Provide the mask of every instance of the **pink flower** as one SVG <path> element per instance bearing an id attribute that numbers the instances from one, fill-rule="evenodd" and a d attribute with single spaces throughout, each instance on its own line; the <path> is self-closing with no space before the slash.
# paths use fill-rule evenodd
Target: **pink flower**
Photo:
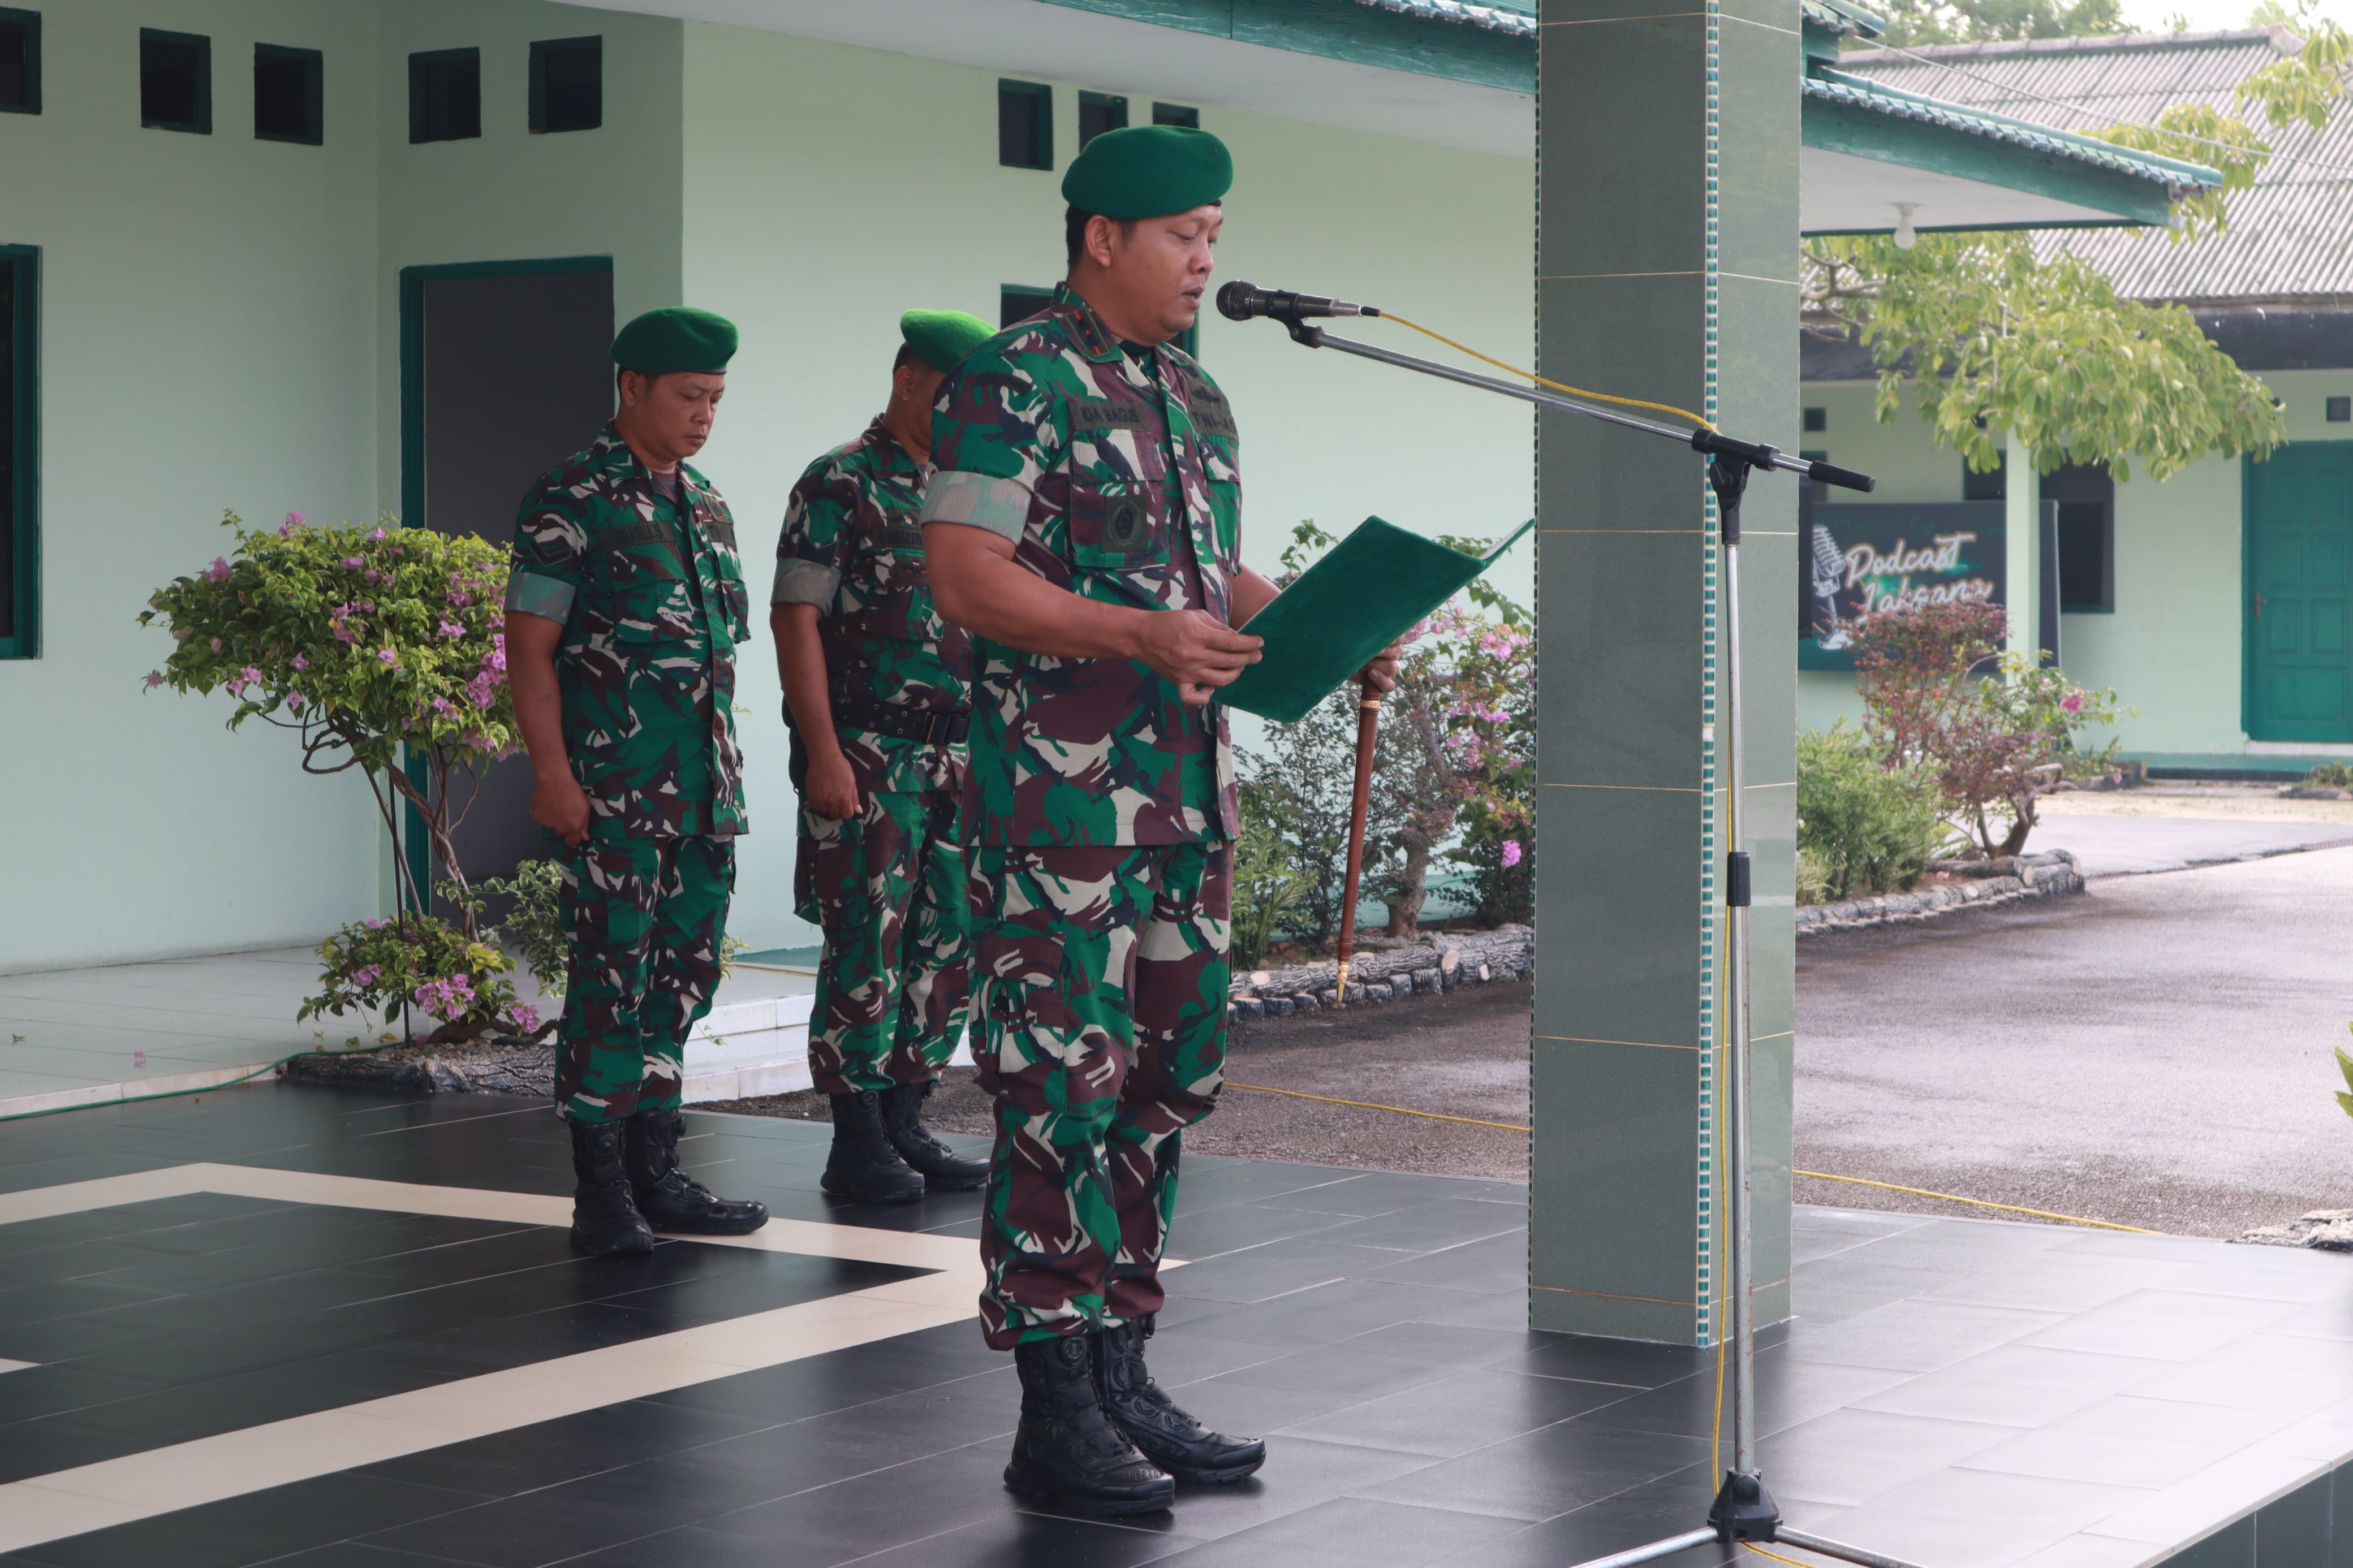
<path id="1" fill-rule="evenodd" d="M 1515 868 L 1523 860 L 1523 850 L 1520 842 L 1514 838 L 1503 841 L 1500 865 L 1504 868 Z"/>
<path id="2" fill-rule="evenodd" d="M 223 650 L 223 643 L 221 638 L 216 637 L 209 639 L 209 645 L 211 651 L 217 653 Z"/>
<path id="3" fill-rule="evenodd" d="M 342 564 L 347 569 L 357 570 L 362 568 L 364 564 L 364 558 L 358 556 L 350 556 L 343 559 Z"/>
<path id="4" fill-rule="evenodd" d="M 291 661 L 291 667 L 298 671 L 307 669 L 310 666 L 306 657 L 297 654 Z"/>
<path id="5" fill-rule="evenodd" d="M 372 541 L 383 541 L 387 538 L 386 532 L 383 528 L 379 527 L 372 531 L 367 537 Z"/>
<path id="6" fill-rule="evenodd" d="M 216 557 L 215 562 L 206 569 L 205 575 L 213 582 L 225 581 L 230 574 L 232 569 L 224 557 Z"/>
<path id="7" fill-rule="evenodd" d="M 304 526 L 306 520 L 305 515 L 298 511 L 289 511 L 286 518 L 286 526 L 290 528 Z"/>
<path id="8" fill-rule="evenodd" d="M 526 1004 L 517 1004 L 512 1013 L 512 1021 L 523 1034 L 536 1033 L 541 1024 L 541 1019 L 535 1008 Z"/>
<path id="9" fill-rule="evenodd" d="M 346 645 L 353 644 L 356 638 L 347 626 L 339 622 L 333 626 L 333 636 L 341 642 Z"/>
<path id="10" fill-rule="evenodd" d="M 379 649 L 377 656 L 381 662 L 388 666 L 396 665 L 398 661 L 397 654 L 393 648 L 386 647 Z"/>
<path id="11" fill-rule="evenodd" d="M 308 700 L 299 690 L 290 690 L 287 699 L 287 705 L 299 712 L 307 706 Z"/>
<path id="12" fill-rule="evenodd" d="M 2080 713 L 2084 702 L 2084 693 L 2078 691 L 2072 691 L 2061 700 L 2059 705 L 2062 710 L 2072 716 Z"/>
<path id="13" fill-rule="evenodd" d="M 143 684 L 146 689 L 152 689 L 164 684 L 165 678 L 158 671 L 152 671 L 144 678 Z"/>
<path id="14" fill-rule="evenodd" d="M 445 619 L 438 623 L 438 634 L 445 638 L 458 638 L 466 636 L 466 628 L 460 624 Z"/>
<path id="15" fill-rule="evenodd" d="M 431 707 L 437 712 L 447 715 L 456 711 L 455 706 L 448 699 L 436 696 L 431 702 Z"/>

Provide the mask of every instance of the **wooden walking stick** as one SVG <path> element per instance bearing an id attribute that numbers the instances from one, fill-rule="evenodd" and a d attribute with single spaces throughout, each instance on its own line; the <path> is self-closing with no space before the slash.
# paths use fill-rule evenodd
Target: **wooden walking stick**
<path id="1" fill-rule="evenodd" d="M 1352 810 L 1346 852 L 1344 902 L 1341 913 L 1337 948 L 1335 1006 L 1345 1007 L 1355 942 L 1356 914 L 1378 720 L 1383 697 L 1366 686 L 1361 688 Z"/>

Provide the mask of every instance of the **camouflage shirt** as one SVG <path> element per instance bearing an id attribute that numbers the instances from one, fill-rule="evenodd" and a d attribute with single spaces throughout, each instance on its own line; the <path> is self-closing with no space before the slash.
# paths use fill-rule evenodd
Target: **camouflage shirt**
<path id="1" fill-rule="evenodd" d="M 917 516 L 932 468 L 908 452 L 878 417 L 859 437 L 811 463 L 791 492 L 779 542 L 772 603 L 815 604 L 834 708 L 834 728 L 862 793 L 964 787 L 963 747 L 871 732 L 856 724 L 857 704 L 869 703 L 930 710 L 960 711 L 968 706 L 973 649 L 967 633 L 941 620 L 933 605 Z"/>
<path id="2" fill-rule="evenodd" d="M 677 500 L 669 498 L 609 425 L 594 444 L 544 476 L 523 500 L 513 539 L 506 608 L 557 621 L 565 629 L 555 650 L 565 740 L 574 771 L 590 799 L 592 837 L 602 838 L 739 834 L 746 830 L 740 753 L 733 734 L 734 649 L 748 635 L 748 605 L 728 507 L 698 472 L 681 463 Z"/>
<path id="3" fill-rule="evenodd" d="M 1015 560 L 1047 581 L 1084 598 L 1145 610 L 1200 609 L 1228 621 L 1231 577 L 1240 571 L 1238 432 L 1227 400 L 1196 362 L 1168 343 L 1151 350 L 1120 342 L 1081 299 L 1062 285 L 1045 313 L 1007 330 L 974 352 L 944 383 L 934 416 L 934 466 L 921 520 L 985 528 L 1015 542 Z M 970 742 L 976 843 L 1010 846 L 1169 844 L 1239 833 L 1233 767 L 1224 709 L 1187 706 L 1172 683 L 1141 662 L 1038 656 L 976 638 L 975 711 Z"/>

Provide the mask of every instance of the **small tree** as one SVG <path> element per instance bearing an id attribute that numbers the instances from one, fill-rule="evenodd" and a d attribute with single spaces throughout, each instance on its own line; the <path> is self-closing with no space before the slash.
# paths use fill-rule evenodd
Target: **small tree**
<path id="1" fill-rule="evenodd" d="M 396 803 L 405 799 L 418 811 L 437 858 L 457 884 L 460 927 L 470 941 L 478 935 L 477 905 L 469 900 L 451 837 L 474 799 L 481 768 L 512 749 L 517 735 L 507 682 L 501 600 L 506 552 L 484 540 L 400 527 L 388 516 L 376 527 L 311 528 L 295 512 L 275 532 L 248 531 L 233 512 L 222 523 L 235 532 L 236 552 L 156 592 L 138 619 L 142 626 L 161 619 L 178 645 L 163 668 L 147 675 L 144 685 L 201 694 L 222 689 L 239 700 L 227 721 L 232 731 L 257 716 L 298 736 L 305 772 L 328 776 L 357 766 L 363 771 L 388 832 L 397 838 Z M 427 907 L 403 857 L 397 871 L 410 909 Z M 403 768 L 403 756 L 422 761 L 426 779 L 420 786 Z"/>
<path id="2" fill-rule="evenodd" d="M 442 1021 L 434 1040 L 470 1038 L 498 1027 L 534 1030 L 538 1024 L 500 975 L 512 964 L 479 930 L 480 900 L 469 889 L 451 838 L 474 798 L 482 767 L 512 748 L 515 733 L 502 635 L 505 552 L 485 541 L 398 527 L 389 517 L 376 527 L 311 528 L 295 512 L 275 531 L 248 531 L 233 512 L 222 521 L 235 533 L 235 552 L 154 593 L 139 622 L 163 622 L 177 647 L 144 685 L 206 695 L 219 689 L 238 700 L 226 723 L 233 731 L 255 717 L 295 734 L 305 772 L 323 776 L 360 768 L 387 830 L 396 840 L 398 803 L 413 805 L 450 880 L 441 889 L 457 921 L 431 917 L 405 857 L 396 857 L 405 909 L 396 919 L 353 922 L 321 944 L 322 993 L 304 1002 L 299 1018 L 381 1010 L 388 1020 L 411 1005 Z M 421 784 L 403 768 L 409 759 L 423 763 Z"/>
<path id="3" fill-rule="evenodd" d="M 2059 669 L 2021 655 L 1999 653 L 2007 622 L 2000 608 L 1982 605 L 1944 605 L 1865 616 L 1851 626 L 1866 731 L 1888 769 L 1920 767 L 1928 772 L 1978 853 L 1989 858 L 2019 854 L 2036 823 L 2036 801 L 2070 773 L 2105 771 L 2117 743 L 2087 756 L 2073 747 L 2074 735 L 2086 725 L 2113 722 L 2118 714 L 2115 693 L 2076 687 Z"/>

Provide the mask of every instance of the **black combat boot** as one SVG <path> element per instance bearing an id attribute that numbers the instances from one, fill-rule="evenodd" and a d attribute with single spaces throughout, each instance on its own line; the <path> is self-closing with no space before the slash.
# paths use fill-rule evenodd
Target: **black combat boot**
<path id="1" fill-rule="evenodd" d="M 653 1235 L 634 1203 L 625 1156 L 626 1128 L 621 1121 L 593 1123 L 569 1121 L 573 1159 L 576 1180 L 571 1243 L 575 1249 L 594 1254 L 640 1256 L 653 1252 Z"/>
<path id="2" fill-rule="evenodd" d="M 1237 1438 L 1208 1430 L 1156 1386 L 1145 1366 L 1144 1346 L 1154 1331 L 1155 1319 L 1150 1317 L 1103 1331 L 1095 1338 L 1095 1374 L 1105 1413 L 1148 1459 L 1180 1481 L 1215 1486 L 1240 1481 L 1256 1472 L 1265 1461 L 1263 1440 Z"/>
<path id="3" fill-rule="evenodd" d="M 962 1157 L 925 1128 L 921 1120 L 923 1106 L 934 1089 L 934 1079 L 916 1084 L 900 1084 L 881 1092 L 882 1120 L 891 1144 L 905 1163 L 922 1175 L 929 1191 L 966 1191 L 980 1187 L 990 1169 L 987 1162 Z"/>
<path id="4" fill-rule="evenodd" d="M 682 1113 L 676 1108 L 639 1110 L 628 1120 L 626 1159 L 632 1195 L 639 1213 L 652 1229 L 676 1234 L 733 1236 L 749 1234 L 764 1226 L 769 1214 L 759 1202 L 723 1200 L 686 1174 L 677 1163 L 677 1148 L 682 1129 Z"/>
<path id="5" fill-rule="evenodd" d="M 1018 1344 L 1015 1353 L 1023 1402 L 1011 1459 L 1003 1477 L 1008 1489 L 1073 1512 L 1094 1516 L 1114 1516 L 1166 1510 L 1172 1504 L 1176 1485 L 1109 1420 L 1100 1402 L 1092 1370 L 1095 1334 L 1078 1334 Z"/>
<path id="6" fill-rule="evenodd" d="M 892 1147 L 883 1124 L 879 1093 L 871 1089 L 830 1096 L 834 1138 L 820 1185 L 827 1193 L 860 1202 L 892 1204 L 912 1201 L 923 1195 L 924 1179 L 904 1163 Z"/>

